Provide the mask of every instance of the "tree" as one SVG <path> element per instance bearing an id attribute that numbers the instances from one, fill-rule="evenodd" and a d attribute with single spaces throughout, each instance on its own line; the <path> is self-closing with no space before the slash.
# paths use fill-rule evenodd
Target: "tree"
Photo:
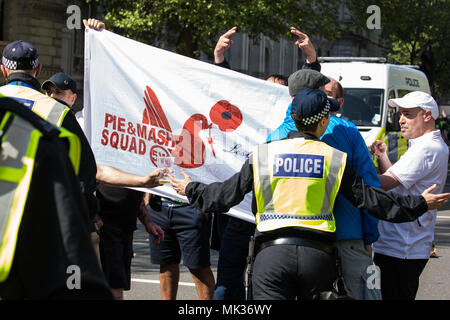
<path id="1" fill-rule="evenodd" d="M 276 1 L 266 0 L 221 0 L 104 0 L 100 2 L 106 11 L 105 17 L 108 28 L 118 33 L 142 42 L 154 45 L 163 42 L 171 44 L 175 52 L 191 57 L 199 57 L 201 51 L 211 57 L 215 42 L 221 33 L 234 26 L 238 26 L 238 31 L 247 33 L 252 39 L 256 39 L 261 33 L 275 40 L 281 35 L 288 34 L 291 26 L 295 26 L 301 30 L 312 35 L 322 36 L 327 39 L 334 39 L 339 31 L 336 25 L 338 6 L 333 1 L 319 0 L 312 1 L 304 0 L 299 1 L 291 0 Z M 89 2 L 98 2 L 98 0 L 85 0 Z"/>
<path id="2" fill-rule="evenodd" d="M 446 0 L 379 0 L 375 3 L 380 7 L 381 17 L 382 39 L 379 44 L 388 50 L 388 62 L 403 64 L 422 65 L 422 70 L 427 70 L 427 66 L 423 65 L 422 56 L 426 55 L 428 45 L 432 50 L 435 59 L 434 82 L 434 93 L 437 97 L 445 95 L 450 90 L 450 65 L 448 59 L 450 55 L 450 16 L 450 1 Z M 368 18 L 367 7 L 373 4 L 374 0 L 347 0 L 346 5 L 352 15 L 352 30 L 367 30 L 366 22 Z"/>

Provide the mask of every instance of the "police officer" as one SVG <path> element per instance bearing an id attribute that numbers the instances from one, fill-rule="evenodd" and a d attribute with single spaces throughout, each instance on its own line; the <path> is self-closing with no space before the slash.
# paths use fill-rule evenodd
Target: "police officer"
<path id="1" fill-rule="evenodd" d="M 27 108 L 12 99 L 0 97 L 0 124 L 1 140 L 0 153 L 0 252 L 0 299 L 64 299 L 68 298 L 91 299 L 111 299 L 112 295 L 97 262 L 86 226 L 87 222 L 87 209 L 83 200 L 75 173 L 79 165 L 79 141 L 77 137 L 63 129 L 59 129 L 41 118 Z"/>
<path id="2" fill-rule="evenodd" d="M 171 177 L 172 185 L 179 194 L 186 195 L 192 205 L 204 212 L 226 212 L 233 206 L 241 202 L 246 194 L 253 190 L 252 210 L 256 215 L 257 230 L 255 234 L 258 246 L 254 265 L 252 285 L 254 299 L 317 299 L 321 291 L 329 291 L 335 278 L 335 262 L 333 251 L 335 224 L 333 213 L 333 205 L 338 192 L 342 193 L 354 206 L 366 209 L 377 218 L 394 222 L 412 221 L 432 207 L 439 207 L 448 200 L 450 194 L 434 195 L 428 193 L 434 188 L 430 188 L 420 196 L 409 196 L 405 197 L 368 186 L 362 180 L 346 162 L 346 154 L 325 144 L 319 140 L 329 122 L 329 112 L 338 109 L 339 105 L 336 100 L 327 98 L 325 93 L 316 89 L 305 89 L 296 95 L 292 103 L 291 112 L 298 131 L 290 133 L 288 139 L 260 145 L 254 151 L 250 159 L 246 161 L 240 171 L 223 183 L 213 183 L 208 185 L 192 181 L 186 173 L 184 180 L 178 180 Z"/>
<path id="3" fill-rule="evenodd" d="M 89 215 L 92 221 L 97 211 L 97 204 L 94 195 L 96 187 L 96 177 L 97 169 L 94 155 L 86 138 L 73 113 L 71 112 L 69 107 L 45 95 L 40 92 L 41 86 L 37 78 L 41 72 L 42 66 L 39 62 L 38 52 L 33 45 L 24 41 L 20 40 L 9 43 L 3 50 L 1 70 L 6 82 L 5 86 L 0 87 L 0 93 L 6 96 L 14 98 L 51 123 L 58 127 L 62 127 L 73 133 L 79 138 L 81 145 L 80 170 L 79 169 L 78 176 L 83 194 L 88 206 Z M 90 223 L 91 231 L 94 231 L 94 225 Z"/>
<path id="4" fill-rule="evenodd" d="M 82 109 L 75 106 L 75 101 L 77 100 L 77 96 L 78 92 L 76 82 L 68 75 L 64 73 L 56 73 L 47 80 L 42 83 L 42 90 L 49 96 L 62 103 L 67 105 L 71 110 L 75 114 Z"/>

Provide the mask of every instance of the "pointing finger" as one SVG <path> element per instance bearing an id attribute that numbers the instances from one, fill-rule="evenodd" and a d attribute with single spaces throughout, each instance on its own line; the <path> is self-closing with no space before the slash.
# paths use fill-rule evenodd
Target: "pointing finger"
<path id="1" fill-rule="evenodd" d="M 298 37 L 305 38 L 308 36 L 297 29 L 293 27 L 291 27 L 291 33 L 297 35 Z"/>
<path id="2" fill-rule="evenodd" d="M 237 27 L 236 26 L 232 28 L 226 32 L 223 36 L 224 37 L 228 38 L 229 37 L 235 33 L 237 29 Z"/>

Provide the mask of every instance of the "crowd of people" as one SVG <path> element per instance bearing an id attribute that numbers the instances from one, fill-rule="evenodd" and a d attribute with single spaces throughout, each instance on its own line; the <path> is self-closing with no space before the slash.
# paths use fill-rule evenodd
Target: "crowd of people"
<path id="1" fill-rule="evenodd" d="M 3 51 L 1 68 L 6 84 L 0 88 L 0 202 L 0 299 L 123 299 L 123 290 L 130 290 L 133 236 L 138 218 L 150 236 L 150 263 L 159 265 L 161 298 L 165 300 L 177 299 L 180 261 L 189 269 L 201 300 L 278 300 L 348 298 L 360 300 L 413 300 L 416 295 L 420 276 L 428 260 L 432 246 L 436 212 L 450 197 L 450 193 L 442 193 L 447 175 L 448 149 L 437 126 L 439 108 L 431 95 L 417 91 L 387 102 L 399 110 L 402 135 L 411 141 L 407 152 L 394 164 L 389 161 L 386 144 L 377 140 L 369 149 L 354 124 L 335 115 L 345 103 L 344 90 L 337 80 L 322 74 L 313 43 L 307 35 L 293 27 L 290 32 L 298 38 L 295 44 L 306 56 L 304 66 L 287 78 L 277 74 L 269 75 L 265 80 L 286 86 L 292 99 L 282 124 L 267 137 L 266 143 L 256 146 L 240 171 L 225 181 L 207 185 L 194 181 L 183 171 L 184 179 L 174 179 L 169 169 L 157 169 L 145 176 L 139 176 L 97 163 L 74 107 L 78 94 L 76 82 L 67 74 L 57 73 L 41 84 L 36 80 L 42 69 L 36 48 L 30 43 L 21 40 L 9 43 Z M 187 197 L 189 203 L 132 190 L 126 187 L 155 188 L 164 176 L 169 176 L 174 190 Z M 232 45 L 237 28 L 233 27 L 220 37 L 214 50 L 214 65 L 230 69 L 224 54 Z M 251 192 L 255 224 L 224 214 Z M 220 250 L 216 280 L 211 269 L 210 248 Z M 86 28 L 102 31 L 106 24 L 96 19 L 83 20 Z M 368 283 L 377 265 L 382 286 Z M 245 281 L 246 268 L 251 268 L 250 287 L 246 296 Z M 333 282 L 343 280 L 343 291 L 333 290 Z M 371 156 L 378 158 L 379 170 L 375 168 Z M 313 172 L 306 170 L 309 162 L 315 166 Z M 210 244 L 212 229 L 217 242 Z M 299 164 L 298 170 L 292 170 L 292 163 Z"/>

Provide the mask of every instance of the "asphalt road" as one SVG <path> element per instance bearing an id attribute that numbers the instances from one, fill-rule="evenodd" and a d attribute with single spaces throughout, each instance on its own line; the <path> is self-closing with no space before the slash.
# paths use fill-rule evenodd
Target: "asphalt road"
<path id="1" fill-rule="evenodd" d="M 124 299 L 131 300 L 161 300 L 159 281 L 159 265 L 154 265 L 150 263 L 148 235 L 143 228 L 142 225 L 138 225 L 138 229 L 134 235 L 134 249 L 135 255 L 132 261 L 132 269 L 131 290 L 124 293 Z M 177 299 L 182 300 L 198 300 L 198 298 L 192 278 L 188 269 L 181 263 L 180 266 L 180 278 L 178 290 Z M 218 252 L 211 249 L 211 267 L 216 279 L 216 271 L 218 256 Z"/>
<path id="2" fill-rule="evenodd" d="M 450 300 L 450 210 L 439 210 L 435 230 L 435 237 L 437 249 L 437 258 L 430 258 L 420 278 L 420 284 L 416 300 Z M 135 240 L 134 244 L 135 256 L 132 263 L 132 275 L 131 290 L 125 292 L 124 298 L 128 300 L 161 300 L 159 285 L 159 266 L 150 264 L 148 238 L 141 226 L 135 233 Z M 180 281 L 178 291 L 177 299 L 182 300 L 198 300 L 194 284 L 188 269 L 181 265 L 180 268 Z M 216 278 L 216 271 L 218 255 L 217 251 L 211 249 L 211 262 L 214 275 Z"/>

